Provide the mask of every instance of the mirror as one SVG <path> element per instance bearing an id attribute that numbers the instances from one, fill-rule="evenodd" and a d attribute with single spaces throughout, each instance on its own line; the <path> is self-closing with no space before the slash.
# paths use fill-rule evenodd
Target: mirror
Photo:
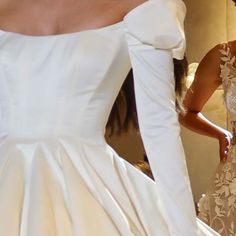
<path id="1" fill-rule="evenodd" d="M 217 44 L 235 39 L 236 39 L 236 29 L 235 25 L 236 19 L 236 8 L 231 0 L 207 0 L 209 1 L 201 0 L 197 1 L 193 0 L 184 0 L 187 7 L 187 15 L 185 24 L 187 43 L 187 56 L 190 64 L 199 62 L 208 51 Z M 195 202 L 197 202 L 201 196 L 206 190 L 213 176 L 216 167 L 219 161 L 218 141 L 204 136 L 201 136 L 182 127 L 182 137 L 186 155 L 190 178 L 192 186 Z M 204 108 L 203 114 L 212 121 L 222 127 L 227 128 L 227 114 L 223 99 L 223 89 L 217 89 Z"/>
<path id="2" fill-rule="evenodd" d="M 235 25 L 236 19 L 236 8 L 231 0 L 184 0 L 187 8 L 187 15 L 185 24 L 187 43 L 187 54 L 189 63 L 198 63 L 212 46 L 213 47 L 219 43 L 231 40 L 236 39 L 236 29 Z M 202 194 L 205 192 L 213 176 L 216 167 L 219 162 L 218 141 L 192 132 L 182 127 L 182 137 L 185 150 L 188 168 L 195 202 L 197 203 Z M 144 151 L 139 135 L 135 130 L 130 130 L 130 133 L 117 137 L 118 136 L 107 137 L 108 141 L 119 154 L 133 164 L 139 160 L 143 159 Z M 225 128 L 227 127 L 227 113 L 224 105 L 222 89 L 218 89 L 213 95 L 204 108 L 203 112 L 205 116 L 215 123 Z"/>

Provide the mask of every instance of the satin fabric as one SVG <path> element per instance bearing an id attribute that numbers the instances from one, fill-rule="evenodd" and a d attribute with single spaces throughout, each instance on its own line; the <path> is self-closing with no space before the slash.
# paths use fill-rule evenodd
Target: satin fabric
<path id="1" fill-rule="evenodd" d="M 179 134 L 179 126 L 175 106 L 173 63 L 173 57 L 181 59 L 185 50 L 185 41 L 183 27 L 185 8 L 181 0 L 151 0 L 140 5 L 127 14 L 122 22 L 98 29 L 51 36 L 32 36 L 0 30 L 0 143 L 0 236 L 117 236 L 173 236 L 218 235 L 200 221 L 196 220 L 183 150 Z M 117 155 L 115 151 L 106 144 L 104 137 L 105 126 L 112 106 L 124 80 L 132 66 L 133 69 L 139 121 L 141 133 L 156 181 L 155 183 Z"/>

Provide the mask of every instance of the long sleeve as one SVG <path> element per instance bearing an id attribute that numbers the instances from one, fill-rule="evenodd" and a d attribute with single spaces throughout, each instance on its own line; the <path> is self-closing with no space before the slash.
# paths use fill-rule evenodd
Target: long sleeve
<path id="1" fill-rule="evenodd" d="M 181 0 L 152 0 L 141 5 L 127 15 L 124 20 L 126 27 L 126 35 L 134 76 L 135 90 L 138 113 L 139 124 L 142 138 L 156 182 L 157 191 L 160 198 L 161 211 L 167 223 L 170 235 L 187 236 L 192 236 L 197 235 L 196 218 L 189 179 L 186 166 L 185 157 L 180 136 L 180 129 L 178 121 L 178 117 L 175 108 L 175 83 L 173 69 L 173 58 L 182 59 L 185 49 L 185 41 L 183 28 L 183 24 L 185 13 L 185 6 Z"/>

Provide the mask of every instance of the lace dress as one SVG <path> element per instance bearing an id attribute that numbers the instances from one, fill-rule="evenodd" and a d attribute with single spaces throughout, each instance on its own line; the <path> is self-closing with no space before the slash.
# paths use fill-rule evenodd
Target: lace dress
<path id="1" fill-rule="evenodd" d="M 230 123 L 232 127 L 232 132 L 234 135 L 233 142 L 229 152 L 227 162 L 219 164 L 216 170 L 212 184 L 207 192 L 199 202 L 199 218 L 205 222 L 223 236 L 236 236 L 236 73 L 235 62 L 236 58 L 232 54 L 230 50 L 230 46 L 228 44 L 224 44 L 220 50 L 221 54 L 220 79 L 222 79 L 222 83 L 224 91 L 224 96 L 225 102 L 230 119 Z"/>

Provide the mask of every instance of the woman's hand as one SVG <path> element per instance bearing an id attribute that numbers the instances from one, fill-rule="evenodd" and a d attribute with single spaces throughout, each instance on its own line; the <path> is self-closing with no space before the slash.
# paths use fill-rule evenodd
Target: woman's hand
<path id="1" fill-rule="evenodd" d="M 231 133 L 228 131 L 224 131 L 219 137 L 219 144 L 220 160 L 221 162 L 225 162 L 227 160 L 228 156 L 229 149 L 231 145 L 232 137 L 233 137 Z"/>

